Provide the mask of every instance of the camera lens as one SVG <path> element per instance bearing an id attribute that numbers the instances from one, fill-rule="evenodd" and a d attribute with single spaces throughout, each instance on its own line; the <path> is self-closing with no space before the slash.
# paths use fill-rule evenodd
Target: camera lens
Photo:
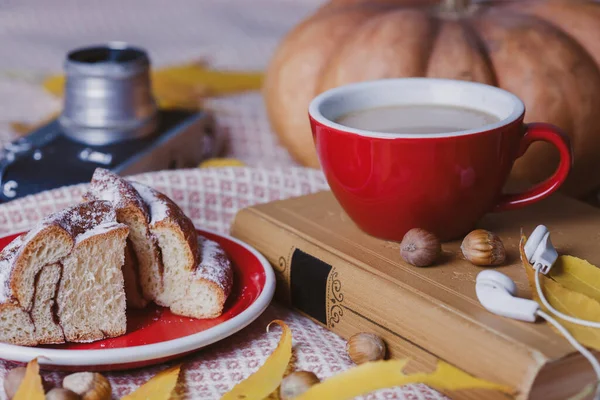
<path id="1" fill-rule="evenodd" d="M 153 133 L 156 127 L 157 106 L 151 92 L 150 77 L 150 62 L 145 50 L 122 43 L 111 43 L 104 45 L 77 49 L 67 54 L 65 65 L 66 80 L 63 112 L 58 119 L 66 135 L 76 141 L 90 145 L 104 145 L 144 137 Z"/>
<path id="2" fill-rule="evenodd" d="M 72 62 L 91 64 L 111 62 L 116 63 L 129 63 L 133 61 L 138 61 L 144 64 L 149 64 L 146 54 L 142 51 L 137 49 L 125 47 L 118 47 L 114 44 L 113 47 L 104 46 L 87 48 L 71 52 L 68 56 L 68 60 Z"/>

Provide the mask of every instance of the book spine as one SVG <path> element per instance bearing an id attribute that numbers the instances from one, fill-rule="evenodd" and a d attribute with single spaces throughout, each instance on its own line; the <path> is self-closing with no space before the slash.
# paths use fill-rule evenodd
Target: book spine
<path id="1" fill-rule="evenodd" d="M 275 295 L 275 300 L 298 311 L 315 322 L 346 339 L 356 333 L 368 331 L 378 334 L 386 339 L 390 356 L 394 358 L 402 358 L 409 357 L 415 361 L 410 365 L 421 371 L 434 369 L 438 359 L 422 348 L 411 343 L 395 332 L 372 320 L 367 316 L 345 304 L 345 295 L 338 271 L 330 265 L 312 255 L 320 253 L 319 249 L 315 249 L 305 240 L 271 224 L 264 220 L 257 221 L 256 214 L 243 210 L 237 216 L 231 230 L 233 236 L 253 246 L 266 257 L 273 267 L 277 281 Z M 293 288 L 291 274 L 293 262 L 294 268 Z M 266 232 L 270 229 L 276 229 L 276 232 Z M 270 240 L 275 236 L 278 240 Z"/>
<path id="2" fill-rule="evenodd" d="M 239 211 L 231 230 L 231 235 L 250 244 L 263 254 L 273 266 L 277 279 L 275 300 L 296 309 L 316 322 L 346 339 L 355 333 L 368 331 L 379 334 L 389 347 L 391 357 L 412 359 L 411 368 L 415 371 L 430 371 L 434 369 L 438 359 L 435 353 L 418 345 L 407 336 L 406 331 L 412 336 L 423 335 L 422 328 L 400 317 L 399 307 L 415 307 L 398 286 L 351 263 L 346 259 L 325 249 L 298 232 L 263 216 L 259 211 L 250 208 Z M 521 393 L 529 393 L 531 382 L 527 354 L 502 357 L 512 365 L 505 369 L 499 364 L 486 362 L 478 357 L 470 357 L 455 350 L 455 359 L 444 357 L 446 361 L 477 376 L 518 388 Z M 440 321 L 440 326 L 428 328 L 443 332 L 445 324 L 453 319 L 450 315 L 446 321 Z M 484 397 L 472 398 L 493 398 L 491 393 L 487 392 Z M 431 343 L 432 348 L 440 347 L 439 343 Z M 473 395 L 461 392 L 461 396 Z"/>

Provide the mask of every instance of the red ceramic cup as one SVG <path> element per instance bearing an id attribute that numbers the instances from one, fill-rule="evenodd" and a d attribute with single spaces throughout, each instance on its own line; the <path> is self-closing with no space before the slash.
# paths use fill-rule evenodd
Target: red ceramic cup
<path id="1" fill-rule="evenodd" d="M 400 241 L 408 230 L 418 227 L 431 231 L 444 240 L 459 238 L 473 228 L 478 220 L 487 212 L 515 209 L 539 201 L 558 189 L 568 175 L 571 164 L 571 150 L 567 136 L 556 127 L 546 124 L 524 124 L 525 107 L 522 101 L 513 94 L 492 86 L 464 81 L 424 78 L 402 78 L 355 83 L 329 90 L 314 98 L 309 107 L 309 115 L 315 144 L 320 163 L 333 194 L 352 220 L 365 232 L 383 239 Z M 449 105 L 481 110 L 498 117 L 501 121 L 472 130 L 438 134 L 388 134 L 349 128 L 333 121 L 348 113 L 369 108 L 404 104 L 424 104 Z M 519 194 L 503 194 L 502 191 L 514 162 L 534 141 L 546 141 L 557 147 L 561 158 L 559 167 L 549 179 Z"/>

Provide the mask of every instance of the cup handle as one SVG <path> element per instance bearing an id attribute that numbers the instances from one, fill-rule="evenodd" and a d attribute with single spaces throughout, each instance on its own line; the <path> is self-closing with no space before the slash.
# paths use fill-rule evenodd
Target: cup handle
<path id="1" fill-rule="evenodd" d="M 520 208 L 536 202 L 545 198 L 554 192 L 560 187 L 567 177 L 571 168 L 572 162 L 572 155 L 570 141 L 567 135 L 554 125 L 542 123 L 525 124 L 526 133 L 521 140 L 519 151 L 517 157 L 521 157 L 533 142 L 538 141 L 543 141 L 548 142 L 555 146 L 559 151 L 560 155 L 560 163 L 553 175 L 546 180 L 521 193 L 513 194 L 503 194 L 495 208 L 494 211 L 505 211 Z"/>

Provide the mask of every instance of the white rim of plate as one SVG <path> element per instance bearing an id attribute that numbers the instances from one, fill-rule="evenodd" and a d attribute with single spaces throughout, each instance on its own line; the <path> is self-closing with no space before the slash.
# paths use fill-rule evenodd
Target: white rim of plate
<path id="1" fill-rule="evenodd" d="M 248 308 L 236 316 L 207 330 L 187 336 L 158 343 L 128 347 L 109 349 L 79 350 L 61 349 L 49 349 L 0 343 L 0 359 L 17 362 L 28 362 L 37 357 L 40 365 L 79 367 L 88 366 L 117 366 L 123 364 L 148 361 L 181 354 L 196 350 L 214 343 L 234 334 L 247 326 L 259 317 L 266 309 L 272 300 L 275 289 L 275 277 L 271 266 L 264 256 L 248 244 L 230 236 L 207 229 L 200 230 L 232 241 L 240 245 L 252 253 L 262 265 L 265 272 L 265 283 L 263 289 L 258 297 Z"/>

